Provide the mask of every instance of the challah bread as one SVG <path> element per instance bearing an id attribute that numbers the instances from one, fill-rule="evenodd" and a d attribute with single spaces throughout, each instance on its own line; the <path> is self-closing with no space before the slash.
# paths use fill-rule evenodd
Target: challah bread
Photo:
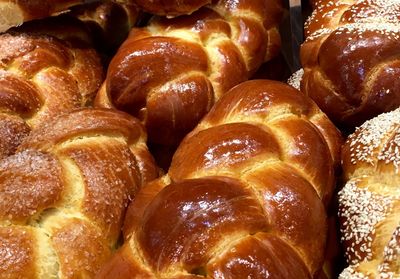
<path id="1" fill-rule="evenodd" d="M 30 135 L 19 148 L 17 153 L 0 161 L 0 278 L 92 278 L 94 274 L 111 254 L 117 243 L 126 207 L 129 201 L 143 184 L 157 176 L 157 172 L 151 156 L 146 147 L 144 130 L 139 122 L 129 115 L 116 111 L 85 108 L 64 115 L 34 131 Z"/>
<path id="2" fill-rule="evenodd" d="M 47 0 L 41 1 L 33 0 L 0 0 L 0 32 L 7 31 L 9 28 L 20 25 L 26 21 L 47 17 L 67 10 L 71 7 L 75 5 L 94 1 L 86 0 Z"/>
<path id="3" fill-rule="evenodd" d="M 400 106 L 400 88 L 397 77 L 400 70 L 398 57 L 400 38 L 400 1 L 364 0 L 342 0 L 338 1 L 319 1 L 316 8 L 306 24 L 305 30 L 307 38 L 301 49 L 301 58 L 304 69 L 304 74 L 301 86 L 303 92 L 310 96 L 329 117 L 338 125 L 343 128 L 351 131 L 357 126 L 377 115 L 394 109 Z"/>
<path id="4" fill-rule="evenodd" d="M 185 137 L 175 154 L 169 171 L 165 176 L 144 186 L 129 206 L 124 226 L 125 244 L 101 270 L 96 278 L 109 278 L 117 273 L 119 278 L 231 278 L 315 278 L 321 268 L 324 255 L 327 229 L 325 205 L 329 202 L 334 185 L 334 167 L 339 162 L 340 133 L 313 102 L 296 90 L 282 83 L 264 80 L 251 80 L 236 86 L 221 98 L 195 129 Z"/>
<path id="5" fill-rule="evenodd" d="M 211 4 L 212 0 L 155 0 L 151 1 L 145 0 L 132 0 L 132 2 L 136 3 L 141 9 L 152 14 L 163 16 L 167 16 L 172 17 L 182 15 L 189 14 L 208 4 Z"/>
<path id="6" fill-rule="evenodd" d="M 0 158 L 13 154 L 16 148 L 30 131 L 58 115 L 86 105 L 91 102 L 102 81 L 103 71 L 100 59 L 94 50 L 85 46 L 81 40 L 78 44 L 68 41 L 60 40 L 50 36 L 20 32 L 18 33 L 5 33 L 0 35 Z"/>
<path id="7" fill-rule="evenodd" d="M 342 240 L 345 250 L 345 255 L 349 265 L 339 278 L 400 278 L 400 272 L 400 152 L 400 108 L 391 112 L 385 113 L 366 122 L 349 137 L 344 146 L 342 155 L 344 173 L 347 183 L 339 193 L 339 214 L 341 221 Z"/>
<path id="8" fill-rule="evenodd" d="M 134 28 L 113 59 L 110 64 L 105 82 L 96 98 L 96 105 L 102 107 L 114 107 L 130 113 L 142 119 L 147 129 L 150 142 L 165 145 L 173 145 L 179 143 L 183 136 L 193 128 L 219 97 L 232 87 L 248 78 L 264 60 L 268 60 L 278 53 L 280 42 L 277 26 L 280 17 L 281 9 L 280 0 L 243 0 L 237 1 L 221 0 L 188 16 L 184 16 L 173 19 L 154 18 L 146 28 Z"/>

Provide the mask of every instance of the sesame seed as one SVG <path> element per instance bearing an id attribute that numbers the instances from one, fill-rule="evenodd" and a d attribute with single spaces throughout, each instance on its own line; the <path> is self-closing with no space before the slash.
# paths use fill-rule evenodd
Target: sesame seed
<path id="1" fill-rule="evenodd" d="M 360 162 L 365 162 L 371 165 L 375 164 L 376 159 L 387 164 L 393 164 L 393 165 L 397 174 L 399 172 L 400 160 L 400 108 L 390 112 L 384 113 L 366 122 L 361 126 L 357 128 L 355 133 L 349 136 L 350 146 L 354 152 L 351 152 L 350 159 L 353 164 Z"/>

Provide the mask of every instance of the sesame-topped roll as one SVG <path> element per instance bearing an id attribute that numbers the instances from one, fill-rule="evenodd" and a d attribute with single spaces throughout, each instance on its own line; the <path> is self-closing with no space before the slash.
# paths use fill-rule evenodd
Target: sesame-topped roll
<path id="1" fill-rule="evenodd" d="M 399 58 L 400 50 L 400 0 L 345 0 L 333 1 L 321 0 L 316 3 L 316 8 L 308 20 L 305 27 L 306 40 L 301 48 L 301 59 L 304 70 L 304 76 L 301 83 L 301 90 L 312 98 L 327 115 L 338 125 L 351 131 L 365 121 L 382 113 L 390 111 L 400 106 L 400 84 L 398 78 L 400 71 L 400 62 Z"/>
<path id="2" fill-rule="evenodd" d="M 341 274 L 340 278 L 400 278 L 400 166 L 400 108 L 391 112 L 382 114 L 375 118 L 366 122 L 349 137 L 343 148 L 342 158 L 344 171 L 347 183 L 339 193 L 339 213 L 341 224 L 342 241 L 345 249 L 345 255 L 349 265 Z"/>

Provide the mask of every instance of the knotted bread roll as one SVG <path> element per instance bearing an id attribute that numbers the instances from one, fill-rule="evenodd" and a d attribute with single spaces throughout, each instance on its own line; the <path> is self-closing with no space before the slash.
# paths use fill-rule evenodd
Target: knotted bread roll
<path id="1" fill-rule="evenodd" d="M 280 42 L 277 25 L 278 25 L 281 12 L 280 0 L 221 0 L 190 15 L 172 19 L 154 18 L 147 27 L 133 29 L 129 37 L 122 45 L 110 64 L 105 83 L 96 98 L 96 105 L 103 107 L 114 107 L 130 113 L 142 119 L 147 129 L 150 142 L 163 145 L 173 145 L 179 143 L 183 136 L 192 129 L 211 107 L 214 102 L 233 86 L 245 80 L 264 62 L 278 53 Z"/>
<path id="2" fill-rule="evenodd" d="M 147 185 L 138 194 L 129 207 L 124 227 L 125 244 L 102 269 L 97 278 L 110 278 L 117 275 L 121 278 L 261 278 L 316 278 L 323 264 L 327 229 L 325 205 L 329 202 L 334 186 L 334 167 L 338 163 L 341 138 L 339 132 L 313 102 L 293 88 L 282 83 L 263 80 L 254 80 L 245 82 L 233 88 L 218 101 L 213 108 L 194 130 L 186 136 L 176 152 L 167 175 Z"/>
<path id="3" fill-rule="evenodd" d="M 124 113 L 108 110 L 81 109 L 72 113 L 64 115 L 34 131 L 19 148 L 17 153 L 0 161 L 0 278 L 92 278 L 117 244 L 126 207 L 129 201 L 143 184 L 156 177 L 157 173 L 153 160 L 146 147 L 144 130 L 137 120 Z"/>
<path id="4" fill-rule="evenodd" d="M 319 106 L 337 125 L 350 130 L 377 115 L 394 109 L 400 106 L 400 86 L 398 76 L 400 72 L 399 50 L 400 40 L 400 1 L 394 0 L 344 0 L 334 1 L 322 0 L 317 2 L 317 6 L 307 23 L 305 29 L 307 38 L 301 49 L 301 58 L 304 69 L 304 74 L 301 87 L 303 92 L 310 96 Z"/>
<path id="5" fill-rule="evenodd" d="M 400 146 L 400 108 L 391 112 L 382 114 L 366 122 L 349 137 L 344 146 L 342 155 L 344 173 L 347 183 L 339 193 L 339 214 L 341 221 L 342 240 L 345 250 L 345 254 L 349 267 L 344 270 L 340 277 L 344 279 L 353 278 L 400 278 Z"/>

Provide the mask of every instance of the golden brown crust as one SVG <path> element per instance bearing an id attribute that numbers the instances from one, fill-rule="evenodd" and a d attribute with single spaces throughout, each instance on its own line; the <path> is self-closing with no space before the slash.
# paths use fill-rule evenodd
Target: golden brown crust
<path id="1" fill-rule="evenodd" d="M 86 105 L 91 102 L 101 82 L 102 76 L 102 68 L 99 57 L 96 52 L 81 43 L 77 45 L 71 41 L 62 41 L 53 37 L 41 34 L 19 32 L 0 34 L 0 89 L 1 133 L 7 133 L 8 138 L 16 139 L 12 142 L 8 142 L 6 137 L 0 138 L 1 154 L 11 155 L 24 137 L 32 130 L 61 114 Z"/>
<path id="2" fill-rule="evenodd" d="M 14 226 L 16 227 L 0 227 L 0 270 L 3 278 L 17 278 L 15 274 L 26 275 L 31 275 L 36 273 L 36 267 L 35 263 L 36 257 L 34 250 L 35 250 L 35 241 L 33 232 L 29 228 Z M 24 279 L 28 277 L 20 277 Z"/>
<path id="3" fill-rule="evenodd" d="M 231 169 L 239 167 L 247 162 L 249 158 L 258 157 L 266 157 L 272 160 L 278 160 L 281 155 L 281 149 L 274 135 L 270 132 L 266 132 L 264 127 L 259 127 L 255 125 L 244 123 L 233 123 L 221 125 L 198 132 L 195 136 L 190 137 L 190 141 L 198 144 L 186 144 L 187 140 L 183 141 L 179 149 L 175 154 L 173 160 L 174 164 L 170 166 L 169 174 L 172 180 L 176 181 L 196 175 L 198 169 L 206 169 L 210 170 L 217 169 Z M 183 165 L 187 167 L 182 168 Z M 190 164 L 187 160 L 190 160 Z"/>
<path id="4" fill-rule="evenodd" d="M 41 150 L 47 150 L 48 147 L 52 147 L 72 137 L 77 137 L 85 135 L 95 135 L 98 133 L 106 133 L 110 135 L 120 136 L 125 137 L 129 144 L 136 142 L 140 139 L 145 138 L 145 133 L 141 125 L 138 120 L 122 112 L 105 109 L 78 109 L 73 113 L 60 115 L 54 123 L 42 126 L 41 129 L 33 132 L 31 134 L 20 147 L 21 150 L 26 149 L 33 148 Z M 68 129 L 68 133 L 64 132 Z M 85 121 L 81 122 L 83 118 Z"/>
<path id="5" fill-rule="evenodd" d="M 12 155 L 25 137 L 29 134 L 30 128 L 20 117 L 11 115 L 7 113 L 0 113 L 0 138 L 2 139 L 0 142 L 0 158 L 3 158 Z"/>
<path id="6" fill-rule="evenodd" d="M 0 270 L 8 268 L 9 278 L 20 278 L 29 269 L 30 278 L 52 278 L 59 274 L 62 278 L 92 277 L 111 254 L 118 242 L 126 207 L 143 183 L 153 179 L 158 175 L 156 166 L 145 145 L 146 137 L 144 129 L 137 120 L 127 114 L 113 110 L 85 108 L 63 115 L 33 131 L 18 148 L 17 153 L 0 161 L 0 253 L 10 253 L 0 259 Z M 21 230 L 26 230 L 26 241 L 21 238 L 21 244 L 18 248 L 13 235 L 19 235 Z"/>
<path id="7" fill-rule="evenodd" d="M 203 178 L 205 179 L 187 180 L 175 184 L 171 184 L 157 195 L 146 209 L 140 228 L 137 228 L 136 235 L 138 244 L 142 249 L 143 255 L 152 269 L 158 272 L 167 272 L 176 265 L 182 265 L 185 270 L 192 270 L 199 266 L 203 266 L 212 254 L 212 248 L 220 243 L 222 236 L 228 237 L 238 232 L 251 233 L 267 229 L 267 223 L 260 206 L 249 190 L 236 181 L 225 178 Z M 160 222 L 160 216 L 170 216 L 169 222 Z M 211 207 L 218 203 L 222 204 L 217 211 Z M 219 222 L 206 223 L 210 220 L 219 220 Z M 186 243 L 183 239 L 192 240 Z M 162 249 L 159 248 L 162 242 Z"/>
<path id="8" fill-rule="evenodd" d="M 90 224 L 79 219 L 71 219 L 65 222 L 60 220 L 61 226 L 54 230 L 51 239 L 52 244 L 59 260 L 60 272 L 65 278 L 70 278 L 83 277 L 92 278 L 111 254 L 111 250 L 102 232 Z"/>
<path id="9" fill-rule="evenodd" d="M 60 200 L 63 189 L 63 184 L 60 165 L 57 159 L 52 155 L 30 150 L 28 150 L 10 157 L 0 162 L 0 191 L 1 201 L 0 205 L 2 222 L 9 221 L 9 222 L 25 224 L 31 216 L 33 216 L 56 203 Z"/>
<path id="10" fill-rule="evenodd" d="M 129 279 L 136 278 L 151 279 L 155 276 L 150 272 L 145 269 L 139 264 L 135 260 L 130 250 L 129 246 L 122 246 L 114 255 L 111 259 L 104 264 L 100 270 L 100 272 L 96 274 L 95 278 L 110 278 L 115 277 L 121 279 Z"/>
<path id="11" fill-rule="evenodd" d="M 82 178 L 85 185 L 83 201 L 81 205 L 82 214 L 83 213 L 100 227 L 104 228 L 102 234 L 108 238 L 117 239 L 119 235 L 125 209 L 130 198 L 133 197 L 140 187 L 140 177 L 141 175 L 134 157 L 126 144 L 121 144 L 108 140 L 109 146 L 106 151 L 102 148 L 104 142 L 89 142 L 85 145 L 81 143 L 78 145 L 70 145 L 64 148 L 60 154 L 62 156 L 66 156 L 74 161 L 76 165 L 81 171 Z M 112 189 L 109 185 L 113 185 Z"/>
<path id="12" fill-rule="evenodd" d="M 148 205 L 154 198 L 169 182 L 163 181 L 163 177 L 152 181 L 149 183 L 138 192 L 135 198 L 135 202 L 130 204 L 128 208 L 126 213 L 126 217 L 124 221 L 123 230 L 123 235 L 126 242 L 131 237 L 135 229 L 140 225 L 144 211 Z"/>
<path id="13" fill-rule="evenodd" d="M 254 236 L 249 236 L 240 242 L 231 249 L 211 263 L 210 262 L 208 272 L 216 277 L 221 274 L 229 278 L 237 278 L 241 276 L 246 275 L 252 278 L 267 278 L 272 275 L 277 278 L 311 278 L 310 275 L 300 257 L 297 256 L 285 242 L 271 234 L 260 233 Z M 243 260 L 246 260 L 245 265 Z"/>
<path id="14" fill-rule="evenodd" d="M 161 278 L 195 278 L 201 276 L 208 278 L 244 278 L 250 275 L 256 278 L 266 278 L 268 274 L 289 278 L 315 278 L 322 267 L 327 229 L 327 222 L 324 204 L 328 205 L 334 186 L 334 169 L 338 165 L 337 146 L 330 147 L 327 142 L 341 143 L 339 132 L 319 110 L 314 103 L 292 87 L 274 81 L 254 80 L 245 82 L 235 87 L 222 97 L 194 130 L 185 137 L 174 156 L 167 175 L 145 186 L 138 194 L 129 207 L 124 227 L 125 245 L 96 277 L 104 278 L 112 272 L 124 274 L 122 278 L 156 277 Z M 317 119 L 318 126 L 312 123 Z"/>
<path id="15" fill-rule="evenodd" d="M 282 10 L 280 0 L 266 1 L 234 1 L 220 0 L 191 14 L 171 19 L 154 17 L 146 28 L 134 28 L 111 62 L 104 87 L 96 97 L 96 105 L 104 107 L 114 106 L 141 118 L 148 130 L 150 142 L 165 145 L 176 145 L 186 133 L 192 129 L 211 107 L 214 101 L 235 85 L 249 78 L 262 63 L 277 54 L 280 44 L 277 28 Z"/>
<path id="16" fill-rule="evenodd" d="M 309 269 L 313 269 L 317 267 L 320 262 L 311 251 L 320 251 L 323 244 L 326 240 L 325 230 L 321 228 L 319 224 L 326 224 L 325 215 L 320 213 L 325 211 L 319 198 L 309 182 L 304 179 L 295 169 L 292 169 L 285 164 L 277 164 L 277 166 L 271 166 L 261 171 L 256 171 L 251 175 L 248 176 L 249 184 L 254 186 L 260 196 L 263 197 L 263 205 L 264 211 L 275 234 L 280 235 L 293 246 L 297 252 L 301 255 L 303 261 Z"/>
<path id="17" fill-rule="evenodd" d="M 202 125 L 206 127 L 210 125 L 220 125 L 233 122 L 251 117 L 262 123 L 267 116 L 275 117 L 282 113 L 296 116 L 303 115 L 307 116 L 312 125 L 300 119 L 282 118 L 277 117 L 276 121 L 269 124 L 269 128 L 275 137 L 282 136 L 288 141 L 281 145 L 283 152 L 292 159 L 294 164 L 307 168 L 308 164 L 312 161 L 316 165 L 321 164 L 315 169 L 324 168 L 324 172 L 317 171 L 308 178 L 312 181 L 317 180 L 318 182 L 313 184 L 320 195 L 325 191 L 318 190 L 318 185 L 324 185 L 322 189 L 331 189 L 323 195 L 326 195 L 324 200 L 329 201 L 332 193 L 332 185 L 334 178 L 334 173 L 328 170 L 330 163 L 325 162 L 321 162 L 321 158 L 315 158 L 316 161 L 308 160 L 308 156 L 322 152 L 331 157 L 334 166 L 339 166 L 339 153 L 342 140 L 340 134 L 337 129 L 312 101 L 297 92 L 298 91 L 289 86 L 282 86 L 281 83 L 272 81 L 264 82 L 260 80 L 257 81 L 247 82 L 245 86 L 232 89 L 233 93 L 220 99 L 219 103 L 220 109 L 212 109 L 204 119 L 203 124 L 196 129 L 202 129 Z M 300 148 L 304 152 L 296 153 L 299 147 L 296 147 L 304 141 L 311 143 Z M 302 129 L 308 130 L 308 133 L 301 134 Z M 296 136 L 300 141 L 296 142 L 296 139 L 290 136 Z M 320 148 L 316 145 L 319 141 L 321 143 Z M 295 125 L 291 125 L 290 120 L 294 121 Z M 325 143 L 328 143 L 329 150 L 326 148 Z M 175 153 L 178 159 L 179 150 Z M 294 126 L 293 128 L 286 127 L 287 125 Z M 185 148 L 183 144 L 180 149 Z M 293 156 L 289 155 L 294 151 Z M 284 143 L 280 139 L 279 143 Z M 292 135 L 287 137 L 288 133 Z M 170 169 L 173 170 L 173 164 Z"/>
<path id="18" fill-rule="evenodd" d="M 400 93 L 396 78 L 399 72 L 398 47 L 400 36 L 398 25 L 400 21 L 400 3 L 396 1 L 366 0 L 341 0 L 339 1 L 319 1 L 316 8 L 306 24 L 305 31 L 307 38 L 301 49 L 301 58 L 304 69 L 304 74 L 301 85 L 302 91 L 309 95 L 334 122 L 340 126 L 351 130 L 380 113 L 390 111 L 400 106 Z"/>
<path id="19" fill-rule="evenodd" d="M 339 193 L 339 215 L 341 223 L 341 230 L 346 259 L 349 265 L 343 272 L 340 278 L 349 278 L 349 276 L 360 276 L 358 278 L 395 278 L 399 276 L 400 240 L 400 213 L 399 209 L 400 203 L 399 177 L 400 169 L 400 108 L 391 112 L 382 114 L 366 122 L 351 135 L 350 135 L 343 148 L 342 159 L 346 184 Z"/>

